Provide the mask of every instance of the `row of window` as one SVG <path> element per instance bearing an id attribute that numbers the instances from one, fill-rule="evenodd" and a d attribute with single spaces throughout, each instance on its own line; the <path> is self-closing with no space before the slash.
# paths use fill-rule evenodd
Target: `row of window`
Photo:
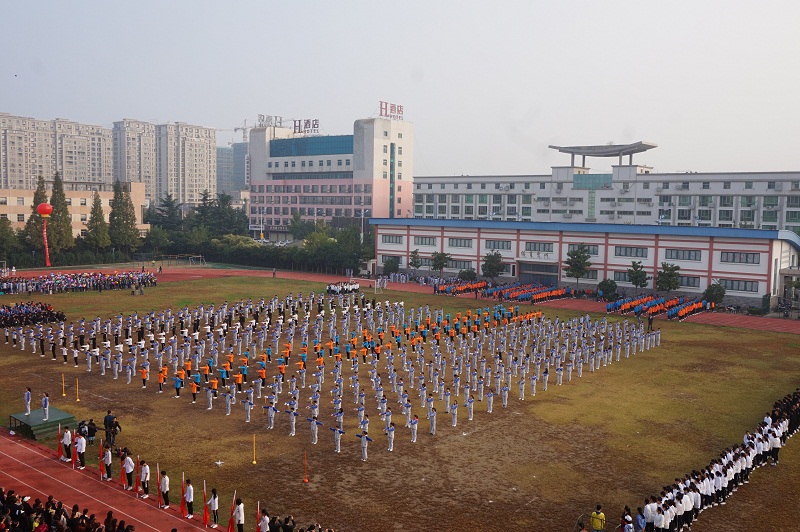
<path id="1" fill-rule="evenodd" d="M 372 196 L 304 196 L 255 196 L 251 199 L 253 205 L 265 204 L 270 205 L 287 204 L 312 204 L 316 203 L 323 204 L 331 204 L 348 205 L 352 204 L 359 205 L 372 205 Z M 318 200 L 315 198 L 328 198 L 324 200 Z M 402 198 L 397 198 L 399 204 Z"/>
<path id="2" fill-rule="evenodd" d="M 74 215 L 76 214 L 70 214 L 70 221 L 75 220 L 75 217 L 78 217 L 81 222 L 88 222 L 88 215 L 86 214 Z M 16 222 L 26 222 L 26 214 L 16 214 Z M 0 213 L 0 218 L 8 219 L 8 213 Z"/>
<path id="3" fill-rule="evenodd" d="M 25 206 L 25 197 L 16 197 L 16 206 Z M 83 206 L 88 206 L 88 198 L 78 198 L 78 205 Z M 0 197 L 0 205 L 9 205 L 9 197 Z M 73 205 L 73 198 L 65 198 L 67 206 Z M 110 202 L 110 200 L 106 200 L 106 203 Z M 32 198 L 30 198 L 30 202 L 32 202 Z M 103 201 L 101 198 L 101 202 Z"/>
<path id="4" fill-rule="evenodd" d="M 654 184 L 656 189 L 666 190 L 670 190 L 673 184 L 669 182 L 654 183 L 646 182 L 641 183 L 643 190 L 649 190 Z M 518 183 L 495 183 L 493 188 L 496 190 L 515 190 Z M 533 188 L 532 185 L 538 185 L 537 189 L 544 190 L 547 188 L 548 182 L 533 183 L 527 182 L 521 184 L 523 189 L 526 190 Z M 783 183 L 769 180 L 766 184 L 766 190 L 782 190 Z M 674 183 L 674 190 L 690 190 L 692 182 Z M 754 181 L 744 181 L 744 189 L 749 190 L 754 190 Z M 800 182 L 794 180 L 789 187 L 794 191 L 800 190 Z M 702 190 L 711 190 L 711 182 L 700 182 Z M 732 189 L 732 182 L 726 180 L 723 184 L 723 189 L 728 190 Z M 466 189 L 471 191 L 473 184 L 471 183 L 463 183 Z M 452 188 L 457 191 L 461 184 L 457 183 L 452 183 Z M 487 189 L 487 183 L 480 183 L 480 189 L 483 190 Z M 555 183 L 556 189 L 563 189 L 563 183 Z M 426 186 L 427 190 L 432 190 L 434 185 L 429 182 Z M 420 191 L 423 187 L 423 183 L 418 183 L 415 188 Z M 629 183 L 623 183 L 623 188 L 627 190 L 631 188 Z M 439 186 L 441 190 L 445 190 L 446 184 L 442 183 Z"/>
<path id="5" fill-rule="evenodd" d="M 332 160 L 318 160 L 318 167 L 325 167 L 323 166 L 332 167 Z M 284 161 L 283 168 L 296 168 L 296 161 Z M 339 159 L 336 166 L 340 167 L 343 166 L 350 166 L 350 159 L 345 159 L 343 164 L 343 160 Z M 314 161 L 312 160 L 307 161 L 303 160 L 300 166 L 303 167 L 314 167 Z M 276 161 L 274 163 L 274 168 L 280 168 L 280 162 Z M 273 162 L 269 161 L 268 164 L 268 168 L 273 168 Z"/>
<path id="6" fill-rule="evenodd" d="M 250 188 L 252 194 L 273 193 L 337 193 L 371 193 L 373 189 L 372 184 L 356 184 L 326 185 L 252 185 Z M 398 193 L 401 189 L 398 186 Z"/>
<path id="7" fill-rule="evenodd" d="M 721 252 L 721 262 L 732 263 L 760 264 L 760 253 L 732 252 Z"/>

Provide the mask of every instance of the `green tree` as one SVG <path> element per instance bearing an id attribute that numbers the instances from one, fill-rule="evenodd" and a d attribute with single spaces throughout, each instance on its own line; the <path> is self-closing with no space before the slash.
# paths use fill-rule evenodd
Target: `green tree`
<path id="1" fill-rule="evenodd" d="M 393 273 L 397 273 L 399 270 L 399 259 L 396 257 L 392 257 L 387 259 L 383 267 L 383 273 L 386 275 Z"/>
<path id="2" fill-rule="evenodd" d="M 660 291 L 670 292 L 670 291 L 678 289 L 680 286 L 680 266 L 662 261 L 660 270 L 656 276 L 656 288 Z"/>
<path id="3" fill-rule="evenodd" d="M 416 250 L 411 251 L 409 255 L 409 263 L 408 261 L 409 266 L 414 272 L 421 267 L 422 263 L 419 253 L 419 249 L 414 249 Z"/>
<path id="4" fill-rule="evenodd" d="M 718 280 L 707 287 L 704 293 L 703 298 L 708 301 L 713 303 L 717 306 L 721 305 L 726 293 L 726 289 Z"/>
<path id="5" fill-rule="evenodd" d="M 458 274 L 458 278 L 462 280 L 469 281 L 473 281 L 477 279 L 477 273 L 474 268 L 469 268 L 464 270 L 460 270 Z"/>
<path id="6" fill-rule="evenodd" d="M 231 195 L 224 193 L 219 193 L 213 204 L 212 215 L 212 230 L 215 234 L 222 235 L 228 234 L 241 235 L 247 235 L 249 218 L 244 210 L 233 206 L 233 199 Z"/>
<path id="7" fill-rule="evenodd" d="M 54 176 L 53 189 L 51 194 L 50 203 L 53 207 L 53 211 L 48 223 L 48 241 L 51 252 L 57 252 L 74 247 L 75 243 L 72 227 L 72 223 L 63 186 L 63 181 L 58 171 Z"/>
<path id="8" fill-rule="evenodd" d="M 0 218 L 0 260 L 9 261 L 11 254 L 21 251 L 21 245 L 16 233 L 13 228 L 11 221 L 7 218 Z"/>
<path id="9" fill-rule="evenodd" d="M 84 239 L 87 245 L 96 251 L 107 248 L 111 245 L 108 225 L 105 219 L 100 197 L 96 190 L 94 193 L 92 205 L 87 225 L 87 230 Z"/>
<path id="10" fill-rule="evenodd" d="M 591 265 L 589 252 L 588 248 L 585 244 L 581 243 L 572 250 L 567 252 L 567 258 L 564 263 L 566 276 L 571 277 L 576 279 L 576 287 L 579 287 L 579 279 L 586 276 Z"/>
<path id="11" fill-rule="evenodd" d="M 158 207 L 153 208 L 153 213 L 151 214 L 149 223 L 159 226 L 168 232 L 183 231 L 183 224 L 182 205 L 170 194 L 168 194 L 160 199 Z"/>
<path id="12" fill-rule="evenodd" d="M 641 261 L 632 261 L 631 266 L 627 271 L 628 280 L 635 288 L 644 288 L 648 286 L 651 277 L 648 277 L 647 273 L 644 269 Z"/>
<path id="13" fill-rule="evenodd" d="M 302 220 L 300 213 L 296 211 L 292 216 L 289 226 L 289 232 L 295 240 L 302 240 L 315 231 L 316 227 L 313 221 L 306 221 Z"/>
<path id="14" fill-rule="evenodd" d="M 43 218 L 37 213 L 36 208 L 39 204 L 48 202 L 47 192 L 43 176 L 39 175 L 37 179 L 37 187 L 34 194 L 32 208 L 24 229 L 25 242 L 31 249 L 39 251 L 44 249 L 42 232 L 43 226 Z"/>
<path id="15" fill-rule="evenodd" d="M 603 297 L 607 300 L 612 301 L 616 299 L 616 295 L 618 287 L 616 282 L 612 279 L 606 279 L 602 280 L 598 285 L 598 290 L 602 292 Z"/>
<path id="16" fill-rule="evenodd" d="M 191 221 L 192 227 L 206 227 L 212 235 L 216 233 L 210 232 L 214 221 L 214 214 L 215 202 L 208 190 L 204 190 L 201 194 L 200 203 L 195 207 Z"/>
<path id="17" fill-rule="evenodd" d="M 485 255 L 482 267 L 482 275 L 493 280 L 504 271 L 505 267 L 502 261 L 502 255 L 496 250 Z"/>
<path id="18" fill-rule="evenodd" d="M 441 252 L 434 252 L 431 257 L 431 270 L 437 271 L 441 274 L 444 268 L 446 268 L 451 258 L 450 254 L 445 253 Z"/>
<path id="19" fill-rule="evenodd" d="M 145 248 L 150 250 L 155 256 L 164 248 L 170 245 L 169 235 L 167 231 L 158 225 L 152 225 L 145 238 L 143 244 Z"/>
<path id="20" fill-rule="evenodd" d="M 112 245 L 118 248 L 124 253 L 128 253 L 136 250 L 141 243 L 136 223 L 135 209 L 128 191 L 124 190 L 122 183 L 118 181 L 114 183 L 114 192 L 111 209 L 109 217 L 109 233 Z"/>

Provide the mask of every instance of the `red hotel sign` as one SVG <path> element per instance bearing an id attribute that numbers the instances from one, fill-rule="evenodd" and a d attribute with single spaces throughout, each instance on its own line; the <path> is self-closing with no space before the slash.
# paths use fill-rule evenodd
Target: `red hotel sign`
<path id="1" fill-rule="evenodd" d="M 400 105 L 383 101 L 379 101 L 379 116 L 393 120 L 403 120 L 403 105 Z"/>

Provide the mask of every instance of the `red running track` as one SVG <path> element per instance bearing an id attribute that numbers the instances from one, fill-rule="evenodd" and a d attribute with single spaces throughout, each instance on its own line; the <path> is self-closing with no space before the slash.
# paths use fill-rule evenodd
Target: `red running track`
<path id="1" fill-rule="evenodd" d="M 147 501 L 134 496 L 133 492 L 124 491 L 117 481 L 103 482 L 97 469 L 88 467 L 84 470 L 73 470 L 70 465 L 60 462 L 53 451 L 16 435 L 12 436 L 4 428 L 0 433 L 0 485 L 7 489 L 14 489 L 16 493 L 46 500 L 49 495 L 63 502 L 68 509 L 75 504 L 95 515 L 98 521 L 103 522 L 110 509 L 116 518 L 134 525 L 137 531 L 153 531 L 162 532 L 176 529 L 181 532 L 206 530 L 200 519 L 188 520 L 179 516 L 180 491 L 170 490 L 173 499 L 177 499 L 177 505 L 166 510 L 158 509 L 154 492 Z M 202 504 L 196 499 L 202 518 Z M 97 447 L 87 449 L 88 452 L 95 452 Z"/>

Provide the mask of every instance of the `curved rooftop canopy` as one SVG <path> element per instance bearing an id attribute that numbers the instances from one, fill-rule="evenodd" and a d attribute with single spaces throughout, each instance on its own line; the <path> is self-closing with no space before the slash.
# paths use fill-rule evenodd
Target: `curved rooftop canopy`
<path id="1" fill-rule="evenodd" d="M 618 157 L 621 165 L 622 163 L 622 156 L 629 155 L 629 164 L 632 164 L 632 158 L 633 154 L 640 153 L 651 149 L 657 147 L 657 144 L 651 142 L 639 141 L 631 144 L 615 144 L 599 145 L 577 146 L 563 146 L 549 145 L 549 148 L 554 149 L 562 153 L 569 153 L 572 157 L 572 166 L 574 166 L 574 159 L 575 155 L 582 156 L 584 166 L 586 157 Z"/>

